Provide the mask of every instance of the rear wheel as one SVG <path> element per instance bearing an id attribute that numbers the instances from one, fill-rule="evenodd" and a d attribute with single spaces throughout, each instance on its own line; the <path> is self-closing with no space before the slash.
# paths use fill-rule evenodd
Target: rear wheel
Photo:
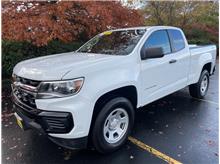
<path id="1" fill-rule="evenodd" d="M 204 97 L 206 94 L 208 90 L 209 84 L 209 72 L 207 70 L 203 70 L 200 76 L 199 81 L 195 84 L 190 85 L 189 88 L 190 94 L 192 97 L 199 98 L 204 98 Z"/>
<path id="2" fill-rule="evenodd" d="M 133 125 L 134 121 L 134 110 L 132 105 L 130 101 L 127 99 L 123 97 L 118 97 L 112 99 L 105 104 L 96 118 L 92 133 L 92 141 L 95 148 L 98 152 L 102 153 L 106 153 L 114 151 L 118 149 L 125 143 Z"/>

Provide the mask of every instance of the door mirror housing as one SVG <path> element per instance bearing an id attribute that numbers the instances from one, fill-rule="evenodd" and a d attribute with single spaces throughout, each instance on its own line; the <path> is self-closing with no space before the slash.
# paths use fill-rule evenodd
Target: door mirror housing
<path id="1" fill-rule="evenodd" d="M 153 48 L 146 48 L 141 51 L 141 59 L 143 60 L 153 58 L 160 58 L 164 56 L 163 49 L 160 47 L 157 47 Z"/>

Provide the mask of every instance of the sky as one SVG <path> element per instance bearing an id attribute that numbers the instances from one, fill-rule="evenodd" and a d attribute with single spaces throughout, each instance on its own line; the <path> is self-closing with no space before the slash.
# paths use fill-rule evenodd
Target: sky
<path id="1" fill-rule="evenodd" d="M 133 1 L 129 0 L 121 0 L 122 4 L 126 6 L 128 6 L 135 9 L 139 9 L 143 7 L 147 2 L 142 0 L 131 0 Z"/>

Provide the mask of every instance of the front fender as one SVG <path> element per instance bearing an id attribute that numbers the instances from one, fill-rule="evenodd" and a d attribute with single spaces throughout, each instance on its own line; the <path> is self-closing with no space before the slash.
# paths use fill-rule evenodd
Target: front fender
<path id="1" fill-rule="evenodd" d="M 137 89 L 138 91 L 138 85 L 139 87 L 138 80 L 139 74 L 136 68 L 131 69 L 125 68 L 122 68 L 118 69 L 114 69 L 97 73 L 95 74 L 97 75 L 93 76 L 87 77 L 88 81 L 85 81 L 85 85 L 83 90 L 82 93 L 83 94 L 95 104 L 96 101 L 104 94 L 116 89 L 127 86 L 135 86 Z"/>

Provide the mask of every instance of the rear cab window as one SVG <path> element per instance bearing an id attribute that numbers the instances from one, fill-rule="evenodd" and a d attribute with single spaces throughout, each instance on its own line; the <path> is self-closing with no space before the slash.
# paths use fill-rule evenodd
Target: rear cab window
<path id="1" fill-rule="evenodd" d="M 169 36 L 172 44 L 172 52 L 176 52 L 181 50 L 185 48 L 185 42 L 182 34 L 179 30 L 173 29 L 168 29 Z"/>

